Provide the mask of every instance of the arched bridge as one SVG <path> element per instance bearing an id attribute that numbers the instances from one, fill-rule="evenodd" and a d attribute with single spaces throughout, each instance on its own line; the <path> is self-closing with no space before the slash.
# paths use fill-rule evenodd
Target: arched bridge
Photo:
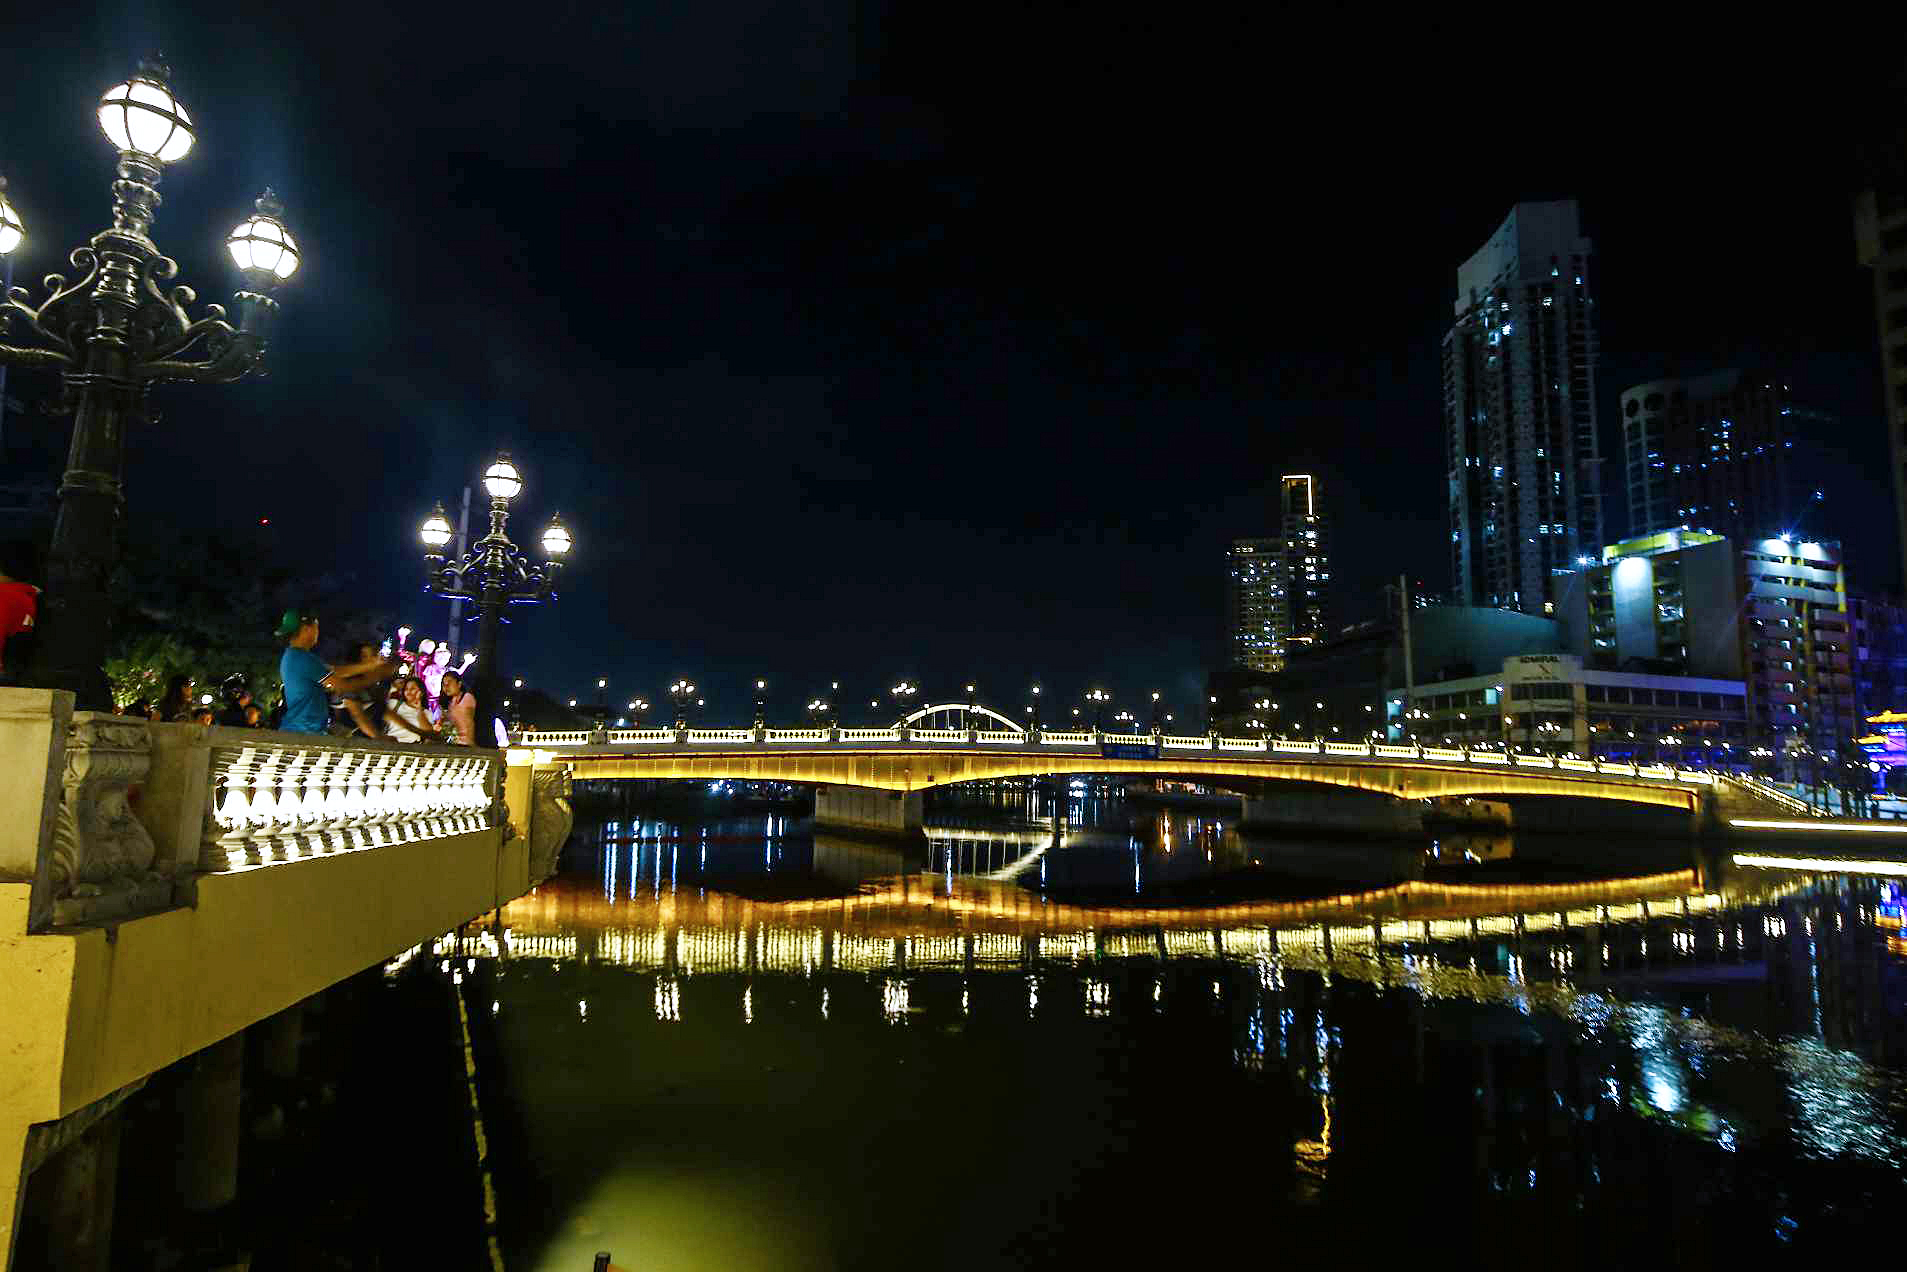
<path id="1" fill-rule="evenodd" d="M 889 728 L 619 730 L 529 733 L 520 738 L 517 762 L 559 763 L 580 779 L 765 780 L 876 792 L 912 797 L 934 787 L 992 779 L 1083 774 L 1122 774 L 1190 780 L 1301 783 L 1414 800 L 1453 797 L 1575 797 L 1697 813 L 1708 795 L 1792 815 L 1777 794 L 1710 772 L 1609 761 L 1409 745 L 1089 732 L 919 728 L 904 724 Z"/>

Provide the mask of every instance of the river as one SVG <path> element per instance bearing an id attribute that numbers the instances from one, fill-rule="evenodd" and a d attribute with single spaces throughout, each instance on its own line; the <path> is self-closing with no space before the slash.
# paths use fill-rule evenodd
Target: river
<path id="1" fill-rule="evenodd" d="M 645 816 L 631 808 L 578 826 L 558 879 L 389 972 L 442 979 L 461 1002 L 497 1252 L 509 1268 L 583 1272 L 604 1249 L 625 1269 L 993 1268 L 1236 1256 L 1267 1262 L 1306 1251 L 1354 1264 L 1388 1253 L 1553 1264 L 1704 1265 L 1744 1253 L 1827 1248 L 1900 1212 L 1904 1188 L 1901 892 L 1891 880 L 1700 868 L 1685 845 L 1463 837 L 1396 847 L 1254 839 L 1198 807 L 999 792 L 929 806 L 929 841 L 908 851 L 821 835 L 782 815 Z"/>

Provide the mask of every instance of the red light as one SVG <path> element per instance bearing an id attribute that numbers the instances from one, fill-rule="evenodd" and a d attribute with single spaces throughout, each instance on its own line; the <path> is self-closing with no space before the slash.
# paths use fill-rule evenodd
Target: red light
<path id="1" fill-rule="evenodd" d="M 270 524 L 269 518 L 261 518 L 259 522 L 261 526 Z"/>

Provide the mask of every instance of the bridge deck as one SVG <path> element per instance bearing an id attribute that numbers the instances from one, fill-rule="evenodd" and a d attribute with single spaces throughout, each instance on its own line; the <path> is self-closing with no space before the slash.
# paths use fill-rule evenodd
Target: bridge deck
<path id="1" fill-rule="evenodd" d="M 1259 739 L 1105 736 L 1082 734 L 1009 735 L 947 730 L 735 730 L 655 730 L 525 735 L 539 762 L 561 763 L 581 778 L 748 779 L 914 791 L 945 785 L 1010 777 L 1096 773 L 1305 782 L 1368 791 L 1405 799 L 1463 796 L 1553 795 L 1616 800 L 1693 811 L 1717 781 L 1739 782 L 1709 772 L 1553 756 L 1370 744 L 1298 743 Z"/>

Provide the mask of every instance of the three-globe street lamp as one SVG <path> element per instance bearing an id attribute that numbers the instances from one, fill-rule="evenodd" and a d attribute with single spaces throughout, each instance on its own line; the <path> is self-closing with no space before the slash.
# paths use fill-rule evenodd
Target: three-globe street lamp
<path id="1" fill-rule="evenodd" d="M 426 591 L 444 599 L 474 602 L 479 609 L 480 623 L 476 669 L 476 696 L 480 712 L 494 712 L 500 685 L 498 649 L 502 610 L 512 604 L 538 604 L 555 598 L 555 580 L 574 539 L 555 514 L 540 538 L 546 559 L 540 564 L 531 563 L 505 533 L 510 501 L 523 491 L 523 479 L 507 454 L 502 452 L 484 473 L 483 484 L 491 499 L 490 531 L 455 562 L 443 555 L 454 533 L 440 502 L 420 528 L 427 568 Z M 479 736 L 478 745 L 489 745 L 492 739 Z"/>
<path id="2" fill-rule="evenodd" d="M 1095 688 L 1085 693 L 1085 699 L 1094 704 L 1095 713 L 1094 718 L 1094 731 L 1099 731 L 1103 728 L 1105 704 L 1111 700 L 1112 694 L 1100 688 Z"/>
<path id="3" fill-rule="evenodd" d="M 911 708 L 912 701 L 919 691 L 918 686 L 904 680 L 894 685 L 890 690 L 901 719 L 905 719 Z"/>
<path id="4" fill-rule="evenodd" d="M 267 327 L 278 306 L 271 293 L 297 270 L 302 252 L 280 218 L 283 210 L 269 189 L 225 239 L 228 251 L 247 283 L 236 295 L 237 326 L 216 303 L 194 318 L 186 310 L 198 297 L 189 286 L 167 286 L 179 268 L 150 238 L 164 166 L 187 156 L 197 135 L 190 114 L 172 92 L 166 65 L 156 57 L 143 61 L 135 75 L 105 92 L 96 108 L 99 125 L 118 152 L 111 224 L 68 255 L 78 278 L 49 273 L 43 281 L 48 299 L 34 307 L 25 289 L 8 288 L 0 310 L 0 338 L 24 334 L 32 345 L 0 344 L 0 366 L 59 371 L 64 385 L 56 409 L 75 416 L 38 617 L 39 639 L 30 684 L 72 690 L 81 709 L 111 709 L 103 663 L 110 643 L 108 580 L 118 560 L 124 442 L 127 432 L 154 419 L 148 398 L 152 385 L 166 382 L 231 383 L 253 371 L 265 355 Z M 0 189 L 0 255 L 8 255 L 26 238 L 25 223 Z"/>
<path id="5" fill-rule="evenodd" d="M 685 678 L 672 683 L 668 688 L 674 710 L 674 728 L 678 731 L 688 728 L 688 714 L 691 707 L 700 705 L 701 701 L 696 695 L 696 686 Z"/>

